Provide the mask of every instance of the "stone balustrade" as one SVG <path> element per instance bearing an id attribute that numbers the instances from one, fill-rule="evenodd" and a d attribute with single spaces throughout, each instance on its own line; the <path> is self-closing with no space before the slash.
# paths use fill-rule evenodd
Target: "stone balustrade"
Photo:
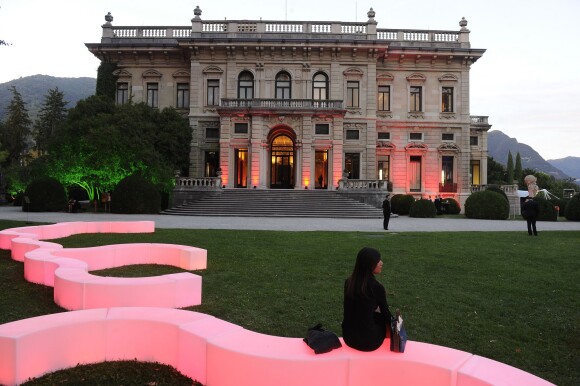
<path id="1" fill-rule="evenodd" d="M 221 99 L 220 107 L 225 109 L 229 108 L 233 108 L 237 109 L 242 108 L 263 108 L 270 109 L 275 108 L 296 110 L 295 109 L 313 110 L 326 109 L 343 109 L 343 100 L 324 100 L 302 99 Z"/>
<path id="2" fill-rule="evenodd" d="M 176 177 L 176 183 L 175 190 L 218 190 L 222 188 L 222 181 L 221 177 L 200 177 L 196 178 L 190 177 Z"/>
<path id="3" fill-rule="evenodd" d="M 338 190 L 380 190 L 389 191 L 389 181 L 385 180 L 372 180 L 350 179 L 340 179 Z"/>

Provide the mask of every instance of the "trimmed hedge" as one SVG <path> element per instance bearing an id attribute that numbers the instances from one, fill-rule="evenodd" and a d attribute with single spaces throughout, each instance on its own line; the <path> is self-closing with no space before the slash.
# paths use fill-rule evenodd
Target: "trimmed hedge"
<path id="1" fill-rule="evenodd" d="M 405 195 L 401 194 L 396 194 L 391 201 L 391 212 L 400 215 L 408 215 L 410 211 L 411 206 L 415 201 L 414 196 L 406 194 Z"/>
<path id="2" fill-rule="evenodd" d="M 509 202 L 507 195 L 502 189 L 495 185 L 489 185 L 486 189 L 486 190 L 495 192 L 499 193 Z"/>
<path id="3" fill-rule="evenodd" d="M 57 180 L 50 177 L 42 177 L 31 182 L 27 187 L 23 196 L 28 198 L 29 203 L 25 203 L 26 199 L 23 199 L 22 204 L 22 210 L 26 212 L 56 212 L 65 210 L 67 202 L 66 192 L 62 184 Z"/>
<path id="4" fill-rule="evenodd" d="M 458 214 L 461 212 L 461 208 L 459 204 L 455 199 L 451 198 L 446 198 L 442 200 L 442 204 L 443 203 L 447 204 L 445 214 Z"/>
<path id="5" fill-rule="evenodd" d="M 504 220 L 509 217 L 510 206 L 508 201 L 500 193 L 490 190 L 486 190 L 473 193 L 467 199 L 465 203 L 465 213 L 466 217 L 476 219 L 497 219 Z"/>
<path id="6" fill-rule="evenodd" d="M 580 193 L 577 193 L 571 198 L 566 206 L 565 211 L 565 218 L 571 221 L 580 221 Z"/>
<path id="7" fill-rule="evenodd" d="M 558 215 L 554 204 L 550 201 L 542 198 L 534 197 L 534 201 L 538 202 L 539 208 L 539 212 L 537 220 L 540 221 L 557 221 L 557 217 Z"/>
<path id="8" fill-rule="evenodd" d="M 419 199 L 421 200 L 414 201 L 410 208 L 409 215 L 410 217 L 419 218 L 432 218 L 436 217 L 437 212 L 436 208 L 434 204 L 431 200 L 427 199 Z"/>
<path id="9" fill-rule="evenodd" d="M 161 195 L 157 188 L 150 182 L 140 175 L 132 175 L 122 179 L 112 193 L 111 198 L 111 213 L 136 214 L 154 214 L 159 213 L 161 204 Z"/>

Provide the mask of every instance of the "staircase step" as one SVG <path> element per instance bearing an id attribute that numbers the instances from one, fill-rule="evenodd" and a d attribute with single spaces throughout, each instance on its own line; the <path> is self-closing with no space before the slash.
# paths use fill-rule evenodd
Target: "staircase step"
<path id="1" fill-rule="evenodd" d="M 164 211 L 162 214 L 190 216 L 222 216 L 245 217 L 299 217 L 322 218 L 382 218 L 382 210 L 349 198 L 334 191 L 318 190 L 260 190 L 226 189 L 204 197 L 197 201 L 184 204 Z"/>

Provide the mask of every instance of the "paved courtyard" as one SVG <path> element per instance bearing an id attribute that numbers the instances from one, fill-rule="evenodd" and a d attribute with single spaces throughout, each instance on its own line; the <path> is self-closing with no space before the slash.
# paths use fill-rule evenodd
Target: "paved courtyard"
<path id="1" fill-rule="evenodd" d="M 238 217 L 202 216 L 148 215 L 126 215 L 102 213 L 67 213 L 63 212 L 51 213 L 45 212 L 37 213 L 33 212 L 29 213 L 22 212 L 20 207 L 2 206 L 0 210 L 0 219 L 15 220 L 30 222 L 46 222 L 50 223 L 74 221 L 131 221 L 150 220 L 155 222 L 157 228 L 210 229 L 239 229 L 262 230 L 307 231 L 345 231 L 382 232 L 382 219 L 309 218 Z M 526 223 L 522 220 L 480 220 L 449 218 L 420 219 L 404 216 L 390 219 L 389 232 L 426 232 L 449 231 L 519 231 L 526 232 Z M 538 222 L 538 232 L 559 230 L 580 231 L 580 222 L 572 222 L 564 220 L 554 222 Z"/>

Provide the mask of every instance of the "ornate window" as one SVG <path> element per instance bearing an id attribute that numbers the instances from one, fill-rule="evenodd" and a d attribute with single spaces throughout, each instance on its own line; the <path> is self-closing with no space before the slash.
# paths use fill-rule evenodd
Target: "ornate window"
<path id="1" fill-rule="evenodd" d="M 454 112 L 454 102 L 453 104 L 454 96 L 454 88 L 452 87 L 442 87 L 442 92 L 441 111 L 444 112 Z"/>
<path id="2" fill-rule="evenodd" d="M 422 112 L 422 86 L 411 86 L 410 89 L 410 112 Z"/>
<path id="3" fill-rule="evenodd" d="M 180 109 L 184 109 L 189 108 L 189 101 L 190 97 L 189 90 L 189 84 L 187 83 L 178 83 L 177 86 L 177 99 L 176 108 Z"/>
<path id="4" fill-rule="evenodd" d="M 238 80 L 238 99 L 254 99 L 254 77 L 252 73 L 248 71 L 244 71 L 239 74 Z"/>
<path id="5" fill-rule="evenodd" d="M 120 105 L 125 104 L 129 102 L 129 83 L 125 82 L 119 82 L 118 84 L 117 82 L 116 100 L 116 104 Z"/>
<path id="6" fill-rule="evenodd" d="M 360 100 L 359 96 L 360 92 L 360 85 L 359 81 L 347 81 L 347 107 L 356 108 L 360 107 Z"/>
<path id="7" fill-rule="evenodd" d="M 320 72 L 314 75 L 313 80 L 313 94 L 312 98 L 315 100 L 327 100 L 329 95 L 328 91 L 329 85 L 328 77 L 324 73 Z"/>
<path id="8" fill-rule="evenodd" d="M 158 83 L 147 83 L 147 105 L 153 108 L 158 108 L 159 85 Z"/>
<path id="9" fill-rule="evenodd" d="M 215 79 L 208 79 L 207 82 L 207 105 L 210 106 L 218 106 L 219 104 L 220 97 L 219 96 L 219 80 Z"/>
<path id="10" fill-rule="evenodd" d="M 291 99 L 291 79 L 290 75 L 286 72 L 281 72 L 276 75 L 275 82 L 275 99 Z"/>
<path id="11" fill-rule="evenodd" d="M 390 111 L 390 94 L 391 90 L 389 85 L 379 85 L 378 88 L 378 103 L 377 110 L 382 111 Z"/>

